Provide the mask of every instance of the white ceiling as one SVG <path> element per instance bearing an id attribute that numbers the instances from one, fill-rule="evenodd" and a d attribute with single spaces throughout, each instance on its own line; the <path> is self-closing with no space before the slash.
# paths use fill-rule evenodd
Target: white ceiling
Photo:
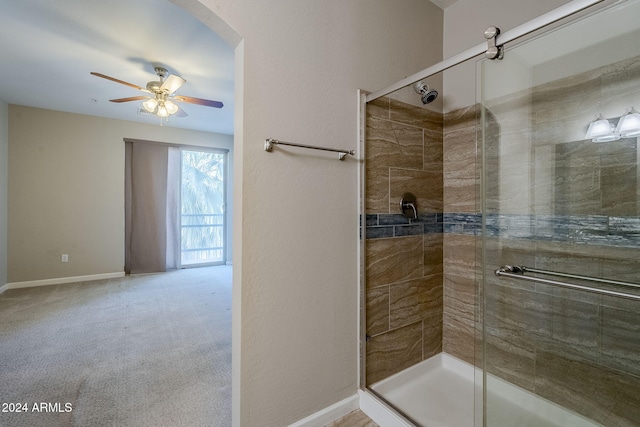
<path id="1" fill-rule="evenodd" d="M 108 100 L 146 94 L 133 88 L 90 75 L 94 71 L 144 87 L 148 81 L 158 80 L 152 65 L 157 63 L 187 80 L 176 94 L 221 101 L 225 106 L 220 109 L 184 103 L 179 104 L 189 117 L 171 117 L 168 126 L 229 134 L 233 133 L 234 88 L 233 49 L 203 24 L 167 0 L 0 0 L 0 99 L 7 103 L 154 124 L 159 124 L 159 117 L 140 113 L 141 101 L 114 104 Z"/>

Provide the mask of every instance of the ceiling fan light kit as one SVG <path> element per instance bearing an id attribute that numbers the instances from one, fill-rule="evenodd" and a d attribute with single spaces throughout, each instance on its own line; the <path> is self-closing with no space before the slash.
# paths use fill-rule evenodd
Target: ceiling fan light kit
<path id="1" fill-rule="evenodd" d="M 180 108 L 175 104 L 169 100 L 166 100 L 166 95 L 162 94 L 157 94 L 155 98 L 150 98 L 142 103 L 143 107 L 149 112 L 157 115 L 161 117 L 167 117 L 178 112 Z"/>
<path id="2" fill-rule="evenodd" d="M 116 82 L 150 94 L 150 96 L 139 96 L 109 100 L 112 102 L 120 103 L 125 102 L 143 100 L 142 105 L 145 110 L 160 117 L 162 125 L 162 120 L 174 114 L 178 117 L 183 117 L 188 115 L 174 102 L 183 102 L 217 108 L 223 108 L 222 102 L 174 94 L 186 81 L 182 77 L 169 73 L 164 67 L 153 67 L 160 80 L 147 82 L 146 88 L 133 84 L 96 72 L 91 72 L 92 75 Z"/>

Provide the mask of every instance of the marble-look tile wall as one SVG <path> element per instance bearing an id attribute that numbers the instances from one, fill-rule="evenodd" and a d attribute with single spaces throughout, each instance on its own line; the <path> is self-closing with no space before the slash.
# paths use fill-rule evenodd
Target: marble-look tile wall
<path id="1" fill-rule="evenodd" d="M 367 344 L 366 359 L 367 383 L 372 384 L 442 351 L 442 240 L 443 218 L 442 194 L 443 190 L 442 165 L 442 114 L 387 98 L 368 103 L 366 129 L 366 322 Z M 419 217 L 414 220 L 400 215 L 400 198 L 406 191 L 416 195 Z"/>
<path id="2" fill-rule="evenodd" d="M 495 277 L 492 270 L 503 264 L 523 265 L 535 268 L 640 283 L 640 272 L 638 139 L 625 139 L 600 145 L 584 139 L 584 131 L 595 114 L 583 112 L 604 99 L 623 114 L 630 98 L 640 100 L 640 60 L 634 59 L 545 84 L 494 102 L 489 106 L 501 126 L 498 142 L 486 150 L 488 172 L 501 174 L 487 181 L 485 268 L 485 365 L 488 371 L 541 396 L 605 425 L 640 426 L 640 344 L 639 301 Z M 616 288 L 625 292 L 639 294 L 638 290 Z"/>
<path id="3" fill-rule="evenodd" d="M 476 161 L 478 151 L 476 133 L 476 105 L 450 112 L 444 115 L 443 198 L 444 216 L 443 257 L 444 290 L 443 295 L 443 351 L 474 365 L 479 356 L 476 352 L 482 348 L 476 344 L 476 326 L 477 307 L 476 300 L 478 271 L 477 256 L 480 242 L 479 235 L 481 222 L 479 193 L 480 173 L 480 163 Z"/>

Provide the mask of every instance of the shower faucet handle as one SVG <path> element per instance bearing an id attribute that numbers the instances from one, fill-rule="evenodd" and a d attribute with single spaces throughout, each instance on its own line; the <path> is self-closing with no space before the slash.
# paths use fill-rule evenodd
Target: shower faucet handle
<path id="1" fill-rule="evenodd" d="M 411 193 L 405 193 L 401 198 L 400 202 L 400 206 L 402 214 L 406 217 L 412 219 L 418 219 L 417 208 L 417 201 L 416 196 Z"/>

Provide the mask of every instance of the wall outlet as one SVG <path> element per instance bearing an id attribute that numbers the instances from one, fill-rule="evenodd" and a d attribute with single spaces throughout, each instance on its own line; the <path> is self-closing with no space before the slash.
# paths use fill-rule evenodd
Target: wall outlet
<path id="1" fill-rule="evenodd" d="M 61 262 L 65 263 L 68 262 L 69 262 L 69 255 L 67 254 L 62 254 L 61 258 Z"/>

